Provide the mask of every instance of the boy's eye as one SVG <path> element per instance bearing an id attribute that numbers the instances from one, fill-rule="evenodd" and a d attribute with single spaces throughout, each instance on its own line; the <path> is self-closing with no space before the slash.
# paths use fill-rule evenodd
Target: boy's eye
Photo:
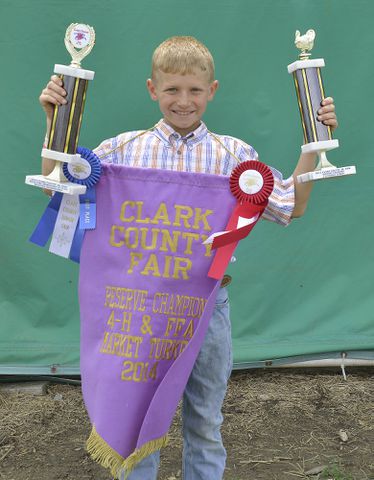
<path id="1" fill-rule="evenodd" d="M 171 88 L 168 88 L 164 91 L 169 92 L 175 92 L 178 90 L 174 87 L 169 87 Z"/>

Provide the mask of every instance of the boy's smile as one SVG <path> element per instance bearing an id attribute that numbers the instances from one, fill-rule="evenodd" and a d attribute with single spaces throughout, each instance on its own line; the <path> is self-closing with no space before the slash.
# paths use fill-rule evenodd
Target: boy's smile
<path id="1" fill-rule="evenodd" d="M 148 79 L 147 86 L 152 99 L 159 102 L 159 106 L 166 122 L 177 132 L 182 136 L 184 136 L 193 131 L 199 126 L 202 116 L 205 111 L 208 101 L 212 100 L 218 87 L 218 81 L 209 82 L 206 73 L 198 71 L 190 74 L 168 73 L 158 71 L 154 80 Z"/>

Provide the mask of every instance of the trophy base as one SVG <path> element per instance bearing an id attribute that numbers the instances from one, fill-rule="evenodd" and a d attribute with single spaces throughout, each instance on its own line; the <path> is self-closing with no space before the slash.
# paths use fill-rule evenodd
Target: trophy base
<path id="1" fill-rule="evenodd" d="M 323 141 L 311 142 L 301 146 L 302 153 L 309 153 L 332 150 L 339 147 L 339 141 L 336 139 L 332 140 L 327 140 Z"/>
<path id="2" fill-rule="evenodd" d="M 26 176 L 25 183 L 31 185 L 44 189 L 64 193 L 64 194 L 77 195 L 83 194 L 86 192 L 87 186 L 78 184 L 71 182 L 59 182 L 51 180 L 46 177 L 42 175 L 30 175 Z"/>
<path id="3" fill-rule="evenodd" d="M 48 159 L 66 163 L 79 163 L 82 157 L 78 154 L 69 154 L 49 149 L 43 148 L 41 154 L 42 158 L 46 158 Z"/>
<path id="4" fill-rule="evenodd" d="M 356 174 L 356 166 L 347 166 L 345 167 L 333 167 L 323 168 L 297 176 L 297 181 L 300 183 L 306 183 L 312 181 L 322 180 L 332 178 Z"/>

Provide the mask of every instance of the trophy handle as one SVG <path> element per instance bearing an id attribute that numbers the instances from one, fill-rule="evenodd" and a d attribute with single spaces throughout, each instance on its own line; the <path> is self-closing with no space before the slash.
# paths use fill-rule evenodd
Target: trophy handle
<path id="1" fill-rule="evenodd" d="M 319 170 L 323 168 L 337 168 L 329 162 L 327 158 L 326 153 L 325 151 L 320 151 L 318 156 L 319 158 L 318 164 L 317 165 L 316 170 Z"/>

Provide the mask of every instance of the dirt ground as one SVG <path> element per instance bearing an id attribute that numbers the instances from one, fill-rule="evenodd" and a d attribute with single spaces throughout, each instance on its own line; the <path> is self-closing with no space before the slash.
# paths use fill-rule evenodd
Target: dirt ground
<path id="1" fill-rule="evenodd" d="M 225 403 L 223 435 L 228 457 L 225 480 L 288 480 L 295 479 L 374 480 L 374 369 L 347 369 L 347 382 L 343 378 L 339 370 L 258 370 L 233 373 Z M 111 480 L 110 474 L 90 459 L 84 446 L 90 427 L 82 400 L 80 387 L 66 384 L 50 384 L 46 395 L 38 396 L 22 393 L 0 393 L 0 480 Z M 170 433 L 171 442 L 163 452 L 159 480 L 181 480 L 181 452 L 180 415 L 178 411 Z"/>

